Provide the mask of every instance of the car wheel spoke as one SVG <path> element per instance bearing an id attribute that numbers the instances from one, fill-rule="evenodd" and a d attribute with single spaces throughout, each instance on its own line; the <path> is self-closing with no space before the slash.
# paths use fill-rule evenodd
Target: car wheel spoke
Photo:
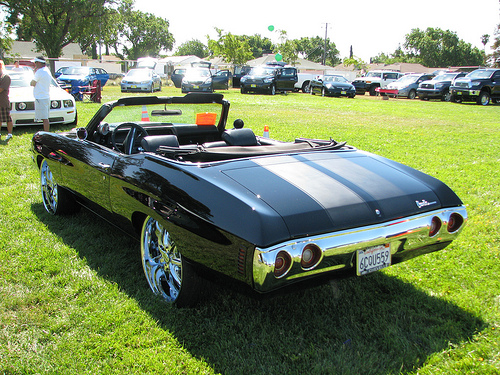
<path id="1" fill-rule="evenodd" d="M 169 302 L 174 302 L 178 297 L 181 289 L 182 281 L 182 258 L 176 249 L 176 247 L 168 231 L 157 221 L 150 217 L 144 225 L 142 239 L 142 252 L 144 272 L 150 286 L 154 293 L 160 295 Z"/>

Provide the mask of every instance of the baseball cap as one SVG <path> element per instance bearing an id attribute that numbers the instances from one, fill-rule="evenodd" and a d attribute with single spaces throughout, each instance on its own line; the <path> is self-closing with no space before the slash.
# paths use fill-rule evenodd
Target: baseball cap
<path id="1" fill-rule="evenodd" d="M 37 57 L 33 60 L 32 61 L 32 62 L 36 63 L 34 62 L 39 62 L 45 64 L 46 64 L 45 58 L 42 56 L 38 57 Z"/>

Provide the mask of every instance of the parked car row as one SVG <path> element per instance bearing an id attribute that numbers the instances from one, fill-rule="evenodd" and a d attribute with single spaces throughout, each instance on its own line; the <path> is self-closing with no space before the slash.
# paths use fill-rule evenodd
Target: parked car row
<path id="1" fill-rule="evenodd" d="M 463 72 L 441 72 L 436 75 L 424 73 L 413 73 L 401 75 L 397 79 L 388 72 L 370 72 L 364 77 L 359 78 L 352 82 L 356 89 L 356 93 L 361 94 L 368 92 L 372 95 L 378 94 L 413 99 L 418 96 L 421 100 L 436 99 L 457 102 L 473 101 L 481 105 L 487 105 L 491 102 L 500 102 L 500 69 L 486 68 L 480 68 L 469 73 Z"/>

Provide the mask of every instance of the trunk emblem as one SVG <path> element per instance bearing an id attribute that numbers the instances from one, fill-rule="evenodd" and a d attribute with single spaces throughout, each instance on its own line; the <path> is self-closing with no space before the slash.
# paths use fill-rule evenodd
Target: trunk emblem
<path id="1" fill-rule="evenodd" d="M 420 208 L 432 205 L 437 203 L 436 201 L 430 202 L 429 202 L 425 200 L 420 200 L 422 201 L 415 201 L 416 204 L 418 208 Z"/>

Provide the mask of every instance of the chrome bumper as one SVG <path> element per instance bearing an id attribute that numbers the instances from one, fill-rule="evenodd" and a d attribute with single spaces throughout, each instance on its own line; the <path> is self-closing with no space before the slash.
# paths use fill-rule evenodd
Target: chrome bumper
<path id="1" fill-rule="evenodd" d="M 467 213 L 464 205 L 460 207 L 441 209 L 380 224 L 298 239 L 266 248 L 255 248 L 253 260 L 253 269 L 254 289 L 259 292 L 268 292 L 298 281 L 324 274 L 329 274 L 333 277 L 337 274 L 351 270 L 356 270 L 357 251 L 379 245 L 389 245 L 393 264 L 444 248 L 459 235 L 467 220 Z M 304 245 L 315 243 L 322 250 L 321 260 L 313 268 L 303 269 L 301 265 L 301 258 Z M 279 277 L 275 276 L 275 262 L 277 254 L 282 251 L 286 251 L 290 256 L 292 261 L 289 270 Z M 448 224 L 453 213 L 463 218 L 463 223 L 455 230 L 449 233 Z M 430 236 L 432 221 L 436 216 L 442 224 L 436 235 Z"/>

